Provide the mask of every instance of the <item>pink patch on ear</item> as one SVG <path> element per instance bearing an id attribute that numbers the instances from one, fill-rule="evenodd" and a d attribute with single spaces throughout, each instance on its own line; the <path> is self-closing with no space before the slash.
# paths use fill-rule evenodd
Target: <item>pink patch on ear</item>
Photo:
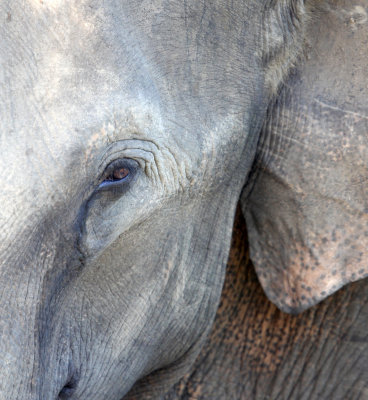
<path id="1" fill-rule="evenodd" d="M 281 239 L 281 232 L 271 234 L 263 231 L 261 235 L 257 231 L 250 217 L 248 223 L 251 257 L 256 269 L 260 282 L 269 298 L 283 311 L 291 313 L 298 313 L 316 304 L 348 283 L 364 278 L 368 276 L 368 216 L 364 215 L 358 222 L 349 221 L 344 227 L 335 227 L 323 233 L 316 234 L 312 232 L 304 237 L 302 243 L 294 238 L 289 238 L 287 246 Z"/>

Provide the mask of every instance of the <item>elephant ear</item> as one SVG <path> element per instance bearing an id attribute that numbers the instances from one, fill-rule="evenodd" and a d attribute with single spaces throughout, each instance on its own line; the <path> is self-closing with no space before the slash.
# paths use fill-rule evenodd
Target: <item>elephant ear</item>
<path id="1" fill-rule="evenodd" d="M 242 207 L 246 218 L 250 244 L 250 253 L 260 281 L 269 299 L 285 312 L 299 312 L 317 303 L 346 284 L 368 276 L 368 54 L 366 47 L 368 32 L 368 9 L 366 0 L 352 2 L 331 0 L 325 10 L 320 12 L 309 33 L 310 47 L 309 56 L 300 69 L 288 80 L 275 103 L 269 109 L 267 120 L 264 126 L 252 175 L 242 197 Z"/>

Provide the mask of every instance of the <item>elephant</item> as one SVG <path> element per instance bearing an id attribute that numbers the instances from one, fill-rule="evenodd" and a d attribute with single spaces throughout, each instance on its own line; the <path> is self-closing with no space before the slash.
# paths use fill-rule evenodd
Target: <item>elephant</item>
<path id="1" fill-rule="evenodd" d="M 306 233 L 318 231 L 321 216 L 311 211 L 310 194 L 303 195 L 303 227 L 296 237 L 282 234 L 292 232 L 296 209 L 289 180 L 282 193 L 276 184 L 281 180 L 268 181 L 263 164 L 285 172 L 266 159 L 273 144 L 272 155 L 295 142 L 269 143 L 271 135 L 284 139 L 269 117 L 287 95 L 282 84 L 295 67 L 303 62 L 315 27 L 325 14 L 318 0 L 202 0 L 106 0 L 68 0 L 1 0 L 0 51 L 0 110 L 2 174 L 0 264 L 0 348 L 1 352 L 0 399 L 100 399 L 161 398 L 192 366 L 210 332 L 216 314 L 224 281 L 236 208 L 240 196 L 249 229 L 250 250 L 261 282 L 269 298 L 285 312 L 299 312 L 318 303 L 344 284 L 365 277 L 367 256 L 360 248 L 366 219 L 355 226 L 356 219 L 364 215 L 364 180 L 357 181 L 342 200 L 321 192 L 321 200 L 337 205 L 351 200 L 351 209 L 322 215 L 328 223 L 334 215 L 341 229 L 335 235 L 342 252 L 337 278 L 330 287 L 330 252 L 319 266 L 326 277 L 309 286 L 307 273 L 294 274 L 289 259 L 304 252 Z M 364 93 L 366 73 L 357 74 L 351 115 L 358 119 L 350 128 L 362 134 L 358 143 L 346 137 L 364 155 L 367 149 L 364 133 L 364 104 L 355 104 Z M 355 21 L 354 35 L 364 43 L 364 0 L 351 15 L 348 2 L 326 1 L 326 8 Z M 284 196 L 291 202 L 290 214 L 269 201 Z M 302 181 L 310 151 L 299 171 L 289 158 L 294 175 Z M 348 262 L 358 250 L 360 259 L 357 273 Z M 367 177 L 364 163 L 357 166 L 354 177 Z M 352 51 L 362 63 L 365 56 L 354 44 Z M 350 244 L 343 235 L 343 224 L 349 224 Z M 273 212 L 280 212 L 281 221 L 274 220 Z M 335 81 L 347 85 L 347 76 Z M 329 116 L 339 124 L 339 114 Z M 322 60 L 321 69 L 332 66 Z M 299 286 L 299 275 L 307 279 Z M 286 242 L 290 247 L 279 250 Z"/>

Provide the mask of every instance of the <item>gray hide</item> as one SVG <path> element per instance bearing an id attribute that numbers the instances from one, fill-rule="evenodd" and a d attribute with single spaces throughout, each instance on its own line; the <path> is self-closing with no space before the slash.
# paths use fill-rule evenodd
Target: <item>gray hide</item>
<path id="1" fill-rule="evenodd" d="M 309 3 L 302 0 L 103 0 L 0 0 L 0 167 L 2 190 L 0 196 L 0 400 L 51 400 L 56 399 L 121 400 L 132 388 L 132 396 L 158 397 L 187 370 L 198 353 L 214 318 L 222 286 L 236 204 L 253 162 L 261 128 L 272 93 L 297 57 L 304 33 L 305 9 Z"/>
<path id="2" fill-rule="evenodd" d="M 368 28 L 368 0 L 354 1 L 325 1 L 307 35 L 309 49 L 308 58 L 285 86 L 274 106 L 270 108 L 266 122 L 263 129 L 251 184 L 243 194 L 243 203 L 249 232 L 251 256 L 262 284 L 269 298 L 281 309 L 288 312 L 299 312 L 317 303 L 347 283 L 361 279 L 368 275 L 368 60 L 367 46 Z"/>
<path id="3" fill-rule="evenodd" d="M 254 156 L 256 142 L 268 99 L 262 56 L 262 17 L 266 1 L 184 1 L 178 0 L 120 1 L 0 0 L 0 149 L 1 153 L 0 264 L 0 400 L 33 399 L 50 400 L 58 398 L 119 400 L 140 379 L 156 370 L 157 377 L 147 390 L 153 393 L 178 379 L 195 357 L 214 317 L 222 286 L 236 203 Z M 130 173 L 127 180 L 111 182 L 115 162 Z"/>

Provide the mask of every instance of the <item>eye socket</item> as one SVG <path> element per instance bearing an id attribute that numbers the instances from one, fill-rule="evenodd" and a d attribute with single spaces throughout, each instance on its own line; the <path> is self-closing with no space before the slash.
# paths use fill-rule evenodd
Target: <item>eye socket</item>
<path id="1" fill-rule="evenodd" d="M 106 169 L 102 177 L 102 181 L 99 185 L 99 188 L 120 187 L 124 186 L 132 180 L 136 174 L 139 166 L 135 160 L 131 159 L 118 159 L 109 164 Z"/>

